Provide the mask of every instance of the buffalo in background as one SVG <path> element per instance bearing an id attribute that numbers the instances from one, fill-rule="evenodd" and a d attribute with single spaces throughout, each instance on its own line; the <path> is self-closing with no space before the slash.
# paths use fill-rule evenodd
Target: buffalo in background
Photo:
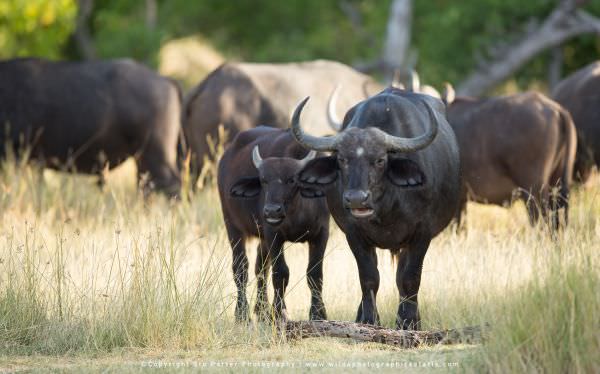
<path id="1" fill-rule="evenodd" d="M 155 188 L 175 197 L 179 193 L 181 182 L 176 163 L 176 148 L 180 131 L 181 95 L 177 86 L 170 80 L 131 60 L 76 62 L 54 62 L 30 58 L 0 61 L 0 123 L 3 127 L 0 138 L 0 153 L 5 158 L 8 146 L 20 151 L 29 147 L 31 159 L 39 162 L 43 166 L 62 170 L 101 175 L 104 168 L 114 168 L 131 156 L 135 157 L 140 177 L 147 173 L 149 177 L 145 190 Z"/>
<path id="2" fill-rule="evenodd" d="M 552 97 L 570 112 L 577 130 L 578 138 L 577 155 L 574 170 L 574 178 L 581 183 L 588 180 L 594 166 L 600 166 L 600 62 L 595 62 L 574 73 L 559 83 L 553 91 Z"/>
<path id="3" fill-rule="evenodd" d="M 418 297 L 423 261 L 431 240 L 449 224 L 458 208 L 460 192 L 459 157 L 458 147 L 454 134 L 445 118 L 445 107 L 441 100 L 425 95 L 389 88 L 379 94 L 357 104 L 346 113 L 342 132 L 331 137 L 318 137 L 306 134 L 301 128 L 300 117 L 308 97 L 295 110 L 292 120 L 293 135 L 298 142 L 309 149 L 333 153 L 329 156 L 317 158 L 309 162 L 300 173 L 301 186 L 326 192 L 328 208 L 336 222 L 345 234 L 358 266 L 362 295 L 357 314 L 356 321 L 370 324 L 379 323 L 376 301 L 380 281 L 375 248 L 390 249 L 398 258 L 396 282 L 400 296 L 396 322 L 399 329 L 419 328 Z"/>
<path id="4" fill-rule="evenodd" d="M 223 126 L 229 139 L 233 139 L 239 132 L 263 125 L 284 128 L 288 128 L 290 116 L 298 101 L 309 94 L 313 96 L 313 104 L 306 114 L 310 121 L 310 129 L 313 133 L 323 135 L 333 132 L 328 125 L 326 111 L 327 98 L 338 84 L 343 84 L 344 89 L 339 98 L 340 104 L 349 107 L 369 95 L 369 92 L 378 92 L 382 87 L 371 78 L 341 63 L 323 60 L 309 62 L 278 64 L 244 63 L 226 63 L 214 71 L 186 95 L 182 119 L 187 145 L 191 152 L 191 171 L 192 179 L 194 183 L 204 164 L 205 157 L 212 158 L 207 137 L 217 140 L 219 126 Z"/>
<path id="5" fill-rule="evenodd" d="M 540 212 L 545 218 L 550 208 L 553 228 L 557 229 L 559 225 L 558 209 L 564 208 L 564 222 L 568 217 L 568 199 L 577 142 L 575 128 L 568 112 L 558 104 L 541 94 L 532 92 L 500 97 L 486 98 L 453 97 L 452 89 L 449 85 L 445 97 L 447 104 L 447 118 L 455 133 L 459 144 L 463 179 L 463 192 L 461 208 L 456 215 L 459 226 L 468 199 L 483 203 L 504 205 L 512 202 L 515 197 L 523 199 L 527 207 L 531 224 L 538 222 Z M 558 187 L 558 194 L 552 194 L 553 187 Z"/>
<path id="6" fill-rule="evenodd" d="M 317 154 L 307 150 L 294 141 L 289 131 L 262 126 L 239 133 L 218 163 L 218 187 L 226 229 L 233 252 L 233 271 L 238 294 L 235 312 L 237 321 L 248 319 L 248 303 L 246 297 L 246 286 L 248 279 L 248 262 L 245 242 L 250 236 L 261 239 L 257 249 L 256 270 L 258 296 L 255 311 L 261 320 L 268 316 L 266 282 L 269 266 L 273 263 L 274 311 L 276 318 L 286 318 L 286 308 L 284 300 L 285 290 L 289 281 L 289 271 L 283 252 L 283 245 L 286 241 L 297 242 L 309 242 L 309 261 L 307 269 L 307 280 L 311 295 L 310 319 L 326 320 L 326 313 L 322 298 L 322 262 L 329 234 L 329 216 L 324 195 L 321 191 L 303 188 L 298 184 L 298 172 Z"/>

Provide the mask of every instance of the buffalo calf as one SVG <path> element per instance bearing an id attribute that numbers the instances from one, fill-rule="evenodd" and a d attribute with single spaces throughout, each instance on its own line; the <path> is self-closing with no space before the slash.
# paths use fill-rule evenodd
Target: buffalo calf
<path id="1" fill-rule="evenodd" d="M 238 293 L 235 314 L 237 320 L 248 320 L 248 303 L 246 297 L 246 286 L 248 278 L 248 263 L 245 244 L 248 237 L 257 237 L 261 240 L 257 249 L 256 270 L 258 294 L 255 312 L 261 320 L 268 316 L 268 299 L 266 289 L 266 277 L 271 263 L 273 268 L 274 303 L 275 318 L 286 318 L 284 295 L 289 279 L 289 270 L 284 258 L 283 245 L 286 241 L 309 243 L 309 261 L 307 271 L 307 278 L 312 297 L 309 318 L 314 319 L 327 319 L 322 297 L 322 262 L 329 233 L 329 216 L 323 192 L 300 187 L 298 183 L 298 172 L 315 156 L 315 152 L 309 152 L 294 141 L 289 131 L 261 126 L 238 134 L 219 162 L 218 173 L 218 186 L 225 223 L 233 254 L 233 271 Z"/>

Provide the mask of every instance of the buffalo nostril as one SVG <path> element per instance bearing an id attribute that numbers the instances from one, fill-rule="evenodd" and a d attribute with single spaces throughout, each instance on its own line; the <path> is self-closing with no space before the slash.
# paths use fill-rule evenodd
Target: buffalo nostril
<path id="1" fill-rule="evenodd" d="M 360 204 L 365 202 L 369 199 L 370 195 L 370 191 L 358 190 L 350 190 L 352 191 L 347 191 L 343 194 L 344 202 L 348 204 Z"/>
<path id="2" fill-rule="evenodd" d="M 282 211 L 282 206 L 278 204 L 266 204 L 264 208 L 264 213 L 267 214 L 281 213 Z"/>

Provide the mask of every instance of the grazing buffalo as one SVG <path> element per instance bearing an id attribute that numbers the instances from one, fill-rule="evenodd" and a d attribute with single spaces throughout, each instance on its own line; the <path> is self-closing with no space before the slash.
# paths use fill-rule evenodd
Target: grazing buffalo
<path id="1" fill-rule="evenodd" d="M 559 83 L 552 93 L 553 98 L 570 112 L 577 130 L 578 138 L 577 152 L 574 170 L 574 178 L 578 181 L 583 183 L 587 181 L 594 166 L 600 167 L 600 61 L 591 64 L 573 74 Z"/>
<path id="2" fill-rule="evenodd" d="M 459 153 L 453 131 L 445 119 L 445 108 L 441 100 L 425 95 L 389 88 L 379 94 L 357 104 L 345 114 L 342 133 L 328 137 L 318 137 L 306 134 L 301 128 L 300 117 L 308 98 L 299 104 L 292 118 L 293 135 L 299 143 L 312 150 L 332 152 L 331 156 L 317 158 L 309 162 L 300 173 L 301 186 L 325 191 L 329 210 L 344 233 L 357 262 L 363 299 L 358 307 L 357 322 L 374 324 L 380 322 L 376 306 L 376 297 L 379 286 L 376 247 L 390 250 L 399 257 L 396 280 L 401 299 L 397 314 L 397 327 L 406 329 L 420 327 L 417 300 L 423 261 L 431 240 L 445 228 L 452 219 L 458 206 L 460 194 Z"/>
<path id="3" fill-rule="evenodd" d="M 448 95 L 447 119 L 454 130 L 459 144 L 463 179 L 463 192 L 461 208 L 457 212 L 457 222 L 460 226 L 461 216 L 466 208 L 467 199 L 485 203 L 504 205 L 511 202 L 516 197 L 523 199 L 527 207 L 531 224 L 537 223 L 540 211 L 545 218 L 548 206 L 552 214 L 552 225 L 556 230 L 559 225 L 558 209 L 564 208 L 564 221 L 567 222 L 568 210 L 568 198 L 577 140 L 574 125 L 568 112 L 557 103 L 538 93 L 529 92 L 509 96 L 479 99 L 459 97 L 452 101 L 452 94 Z M 559 187 L 558 197 L 552 193 L 552 187 Z"/>
<path id="4" fill-rule="evenodd" d="M 177 195 L 180 188 L 180 178 L 176 163 L 177 142 L 180 129 L 180 94 L 177 86 L 169 80 L 159 76 L 146 67 L 129 60 L 81 62 L 52 62 L 39 59 L 27 58 L 0 62 L 0 123 L 3 127 L 0 138 L 0 154 L 5 157 L 7 145 L 14 149 L 29 148 L 31 158 L 39 161 L 45 166 L 63 170 L 94 174 L 101 174 L 103 169 L 115 167 L 131 156 L 135 157 L 140 175 L 149 174 L 148 188 L 153 187 L 172 195 Z"/>
<path id="5" fill-rule="evenodd" d="M 207 137 L 217 140 L 219 126 L 223 126 L 230 140 L 238 133 L 263 124 L 279 128 L 287 128 L 290 116 L 297 102 L 312 92 L 314 96 L 314 104 L 307 114 L 311 121 L 313 132 L 322 135 L 333 132 L 329 128 L 325 117 L 327 98 L 337 85 L 343 83 L 345 89 L 339 98 L 340 104 L 349 107 L 368 96 L 368 92 L 378 92 L 382 87 L 370 78 L 341 63 L 321 60 L 311 62 L 278 64 L 240 63 L 226 63 L 214 71 L 202 82 L 188 94 L 185 100 L 183 115 L 183 126 L 188 147 L 192 153 L 191 164 L 191 173 L 194 181 L 202 168 L 205 158 L 211 159 L 210 146 Z"/>
<path id="6" fill-rule="evenodd" d="M 329 215 L 322 191 L 299 187 L 298 172 L 317 154 L 307 151 L 295 142 L 289 130 L 261 126 L 239 133 L 225 152 L 218 165 L 218 186 L 226 228 L 233 251 L 233 271 L 238 293 L 235 315 L 237 320 L 248 319 L 248 303 L 246 299 L 246 285 L 248 277 L 248 260 L 246 254 L 245 242 L 248 237 L 260 237 L 260 243 L 257 249 L 256 271 L 258 286 L 258 298 L 255 310 L 260 319 L 264 319 L 267 314 L 266 278 L 271 260 L 273 264 L 274 307 L 275 317 L 286 318 L 284 295 L 289 279 L 289 270 L 284 258 L 283 245 L 286 241 L 309 243 L 309 261 L 307 271 L 308 284 L 312 294 L 310 312 L 310 319 L 327 319 L 322 297 L 322 262 L 329 233 Z"/>

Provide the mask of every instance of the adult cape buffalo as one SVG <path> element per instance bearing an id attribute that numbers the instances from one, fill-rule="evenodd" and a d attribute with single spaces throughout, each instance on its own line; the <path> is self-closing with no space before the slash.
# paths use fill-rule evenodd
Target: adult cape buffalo
<path id="1" fill-rule="evenodd" d="M 167 79 L 159 76 L 146 67 L 129 60 L 78 62 L 53 62 L 40 59 L 28 58 L 0 62 L 0 122 L 2 126 L 0 148 L 2 156 L 6 155 L 6 144 L 14 149 L 30 147 L 31 158 L 42 162 L 44 166 L 64 170 L 95 174 L 100 174 L 105 167 L 114 168 L 130 156 L 135 157 L 140 175 L 150 174 L 147 187 L 153 187 L 175 196 L 180 188 L 180 179 L 176 163 L 177 142 L 180 129 L 180 95 L 177 86 Z"/>
<path id="2" fill-rule="evenodd" d="M 553 98 L 570 112 L 577 130 L 578 137 L 577 154 L 574 169 L 574 176 L 577 181 L 584 182 L 588 179 L 594 166 L 600 166 L 600 62 L 595 62 L 572 74 L 557 85 L 552 94 Z"/>
<path id="3" fill-rule="evenodd" d="M 298 101 L 309 94 L 313 96 L 312 106 L 305 114 L 310 121 L 310 130 L 317 134 L 322 135 L 334 132 L 328 126 L 326 111 L 327 98 L 338 84 L 343 84 L 344 90 L 338 98 L 341 107 L 347 108 L 368 96 L 368 92 L 378 92 L 382 87 L 369 77 L 341 63 L 323 60 L 309 62 L 278 64 L 246 63 L 227 63 L 220 66 L 186 96 L 183 117 L 183 126 L 188 146 L 192 154 L 191 171 L 194 181 L 203 165 L 205 157 L 212 158 L 207 137 L 217 140 L 219 126 L 223 126 L 227 133 L 228 139 L 232 139 L 240 132 L 261 125 L 283 128 L 288 128 L 290 116 Z"/>
<path id="4" fill-rule="evenodd" d="M 451 100 L 452 94 L 448 95 L 447 118 L 455 132 L 460 148 L 463 188 L 461 209 L 457 210 L 457 221 L 459 225 L 468 199 L 484 203 L 503 205 L 510 203 L 515 197 L 525 200 L 531 224 L 538 222 L 540 212 L 545 218 L 550 208 L 552 227 L 556 230 L 559 226 L 558 209 L 563 208 L 565 225 L 568 217 L 568 199 L 577 141 L 575 129 L 569 113 L 557 103 L 539 93 L 529 92 L 507 96 L 481 99 L 462 97 Z M 552 194 L 552 187 L 558 187 L 558 194 Z"/>
<path id="5" fill-rule="evenodd" d="M 357 262 L 363 299 L 358 308 L 357 321 L 372 324 L 379 322 L 375 299 L 379 286 L 376 247 L 390 250 L 399 257 L 396 280 L 401 299 L 397 314 L 397 327 L 406 329 L 420 327 L 417 300 L 423 261 L 431 240 L 449 224 L 459 204 L 460 186 L 458 146 L 452 130 L 445 119 L 445 107 L 441 100 L 425 95 L 389 88 L 379 94 L 357 104 L 348 111 L 343 122 L 344 130 L 335 136 L 319 137 L 306 134 L 301 128 L 300 117 L 308 98 L 301 102 L 295 110 L 292 120 L 293 134 L 299 143 L 312 150 L 332 152 L 331 156 L 318 158 L 308 163 L 300 173 L 300 181 L 304 186 L 325 191 L 329 210 L 344 233 Z"/>

